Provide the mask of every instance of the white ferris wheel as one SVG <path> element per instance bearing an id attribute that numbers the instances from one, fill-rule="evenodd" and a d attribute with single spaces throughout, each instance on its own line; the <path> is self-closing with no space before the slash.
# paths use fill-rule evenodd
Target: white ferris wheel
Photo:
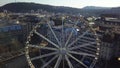
<path id="1" fill-rule="evenodd" d="M 26 55 L 28 62 L 30 66 L 30 68 L 94 68 L 95 65 L 98 59 L 100 48 L 99 40 L 95 30 L 92 27 L 87 21 L 79 19 L 73 20 L 75 19 L 64 18 L 64 20 L 61 16 L 61 25 L 55 26 L 56 25 L 54 24 L 58 22 L 54 22 L 53 21 L 47 18 L 43 18 L 33 29 L 30 33 L 27 39 L 26 45 Z"/>

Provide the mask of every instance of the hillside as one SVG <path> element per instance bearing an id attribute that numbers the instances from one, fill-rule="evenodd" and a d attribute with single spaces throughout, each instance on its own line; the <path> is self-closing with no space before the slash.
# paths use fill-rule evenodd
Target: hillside
<path id="1" fill-rule="evenodd" d="M 110 14 L 113 14 L 120 15 L 120 7 L 115 7 L 117 8 L 112 8 L 109 10 L 104 13 Z"/>
<path id="2" fill-rule="evenodd" d="M 40 9 L 50 12 L 65 12 L 70 13 L 72 11 L 74 13 L 81 11 L 80 10 L 80 9 L 68 7 L 66 7 L 54 6 L 41 4 L 31 3 L 20 2 L 18 3 L 10 3 L 3 6 L 2 5 L 0 9 L 1 11 L 5 9 L 11 12 L 30 12 L 32 10 L 38 11 L 36 10 Z"/>
<path id="3" fill-rule="evenodd" d="M 38 11 L 36 10 L 40 10 L 43 9 L 41 10 L 51 12 L 57 13 L 61 12 L 59 13 L 71 13 L 76 14 L 80 13 L 82 15 L 89 16 L 93 15 L 94 16 L 99 16 L 101 14 L 112 14 L 110 13 L 115 14 L 113 13 L 118 14 L 120 14 L 120 7 L 112 8 L 101 7 L 91 6 L 87 6 L 81 9 L 69 7 L 59 6 L 54 6 L 42 4 L 31 3 L 19 2 L 17 3 L 10 3 L 0 7 L 0 12 L 4 10 L 8 10 L 10 12 L 18 12 L 16 13 L 20 12 L 24 13 L 27 12 L 31 12 L 31 10 Z"/>
<path id="4" fill-rule="evenodd" d="M 107 7 L 102 7 L 94 6 L 86 6 L 81 9 L 112 9 Z"/>

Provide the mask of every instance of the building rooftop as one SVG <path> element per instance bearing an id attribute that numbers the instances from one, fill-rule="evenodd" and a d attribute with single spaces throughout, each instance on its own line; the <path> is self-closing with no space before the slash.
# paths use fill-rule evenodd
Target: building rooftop
<path id="1" fill-rule="evenodd" d="M 119 22 L 120 24 L 120 19 L 106 19 L 105 21 L 115 22 Z"/>

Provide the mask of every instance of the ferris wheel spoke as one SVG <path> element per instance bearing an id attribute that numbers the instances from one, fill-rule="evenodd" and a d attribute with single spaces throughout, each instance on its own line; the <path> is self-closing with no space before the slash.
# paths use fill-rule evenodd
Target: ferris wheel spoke
<path id="1" fill-rule="evenodd" d="M 97 43 L 95 42 L 90 42 L 92 43 L 88 43 L 76 46 L 69 48 L 71 50 L 76 49 L 80 49 L 78 48 L 89 46 Z"/>
<path id="2" fill-rule="evenodd" d="M 59 55 L 55 55 L 55 56 L 42 66 L 41 68 L 45 68 L 46 67 L 51 63 L 52 63 L 52 61 L 56 59 L 58 56 Z"/>
<path id="3" fill-rule="evenodd" d="M 87 43 L 91 43 L 92 41 L 89 40 L 79 39 L 78 42 L 84 43 L 83 42 Z M 81 41 L 79 41 L 79 40 L 80 40 Z"/>
<path id="4" fill-rule="evenodd" d="M 86 65 L 81 61 L 70 54 L 68 54 L 69 56 L 80 64 L 87 68 L 89 67 Z"/>
<path id="5" fill-rule="evenodd" d="M 41 60 L 43 64 L 43 65 L 47 63 L 42 59 Z M 50 64 L 49 66 L 48 64 L 47 68 L 51 68 Z"/>
<path id="6" fill-rule="evenodd" d="M 95 55 L 86 53 L 74 51 L 69 51 L 69 53 L 80 55 L 88 56 L 95 57 Z"/>
<path id="7" fill-rule="evenodd" d="M 29 44 L 31 45 L 28 45 L 28 47 L 32 47 L 42 49 L 53 50 L 57 50 L 57 48 L 49 47 L 45 46 L 41 46 L 33 45 Z"/>
<path id="8" fill-rule="evenodd" d="M 97 47 L 96 48 L 84 47 L 85 49 L 89 50 L 96 51 Z"/>
<path id="9" fill-rule="evenodd" d="M 95 39 L 93 38 L 83 36 L 85 37 L 82 38 L 91 40 L 95 41 Z"/>
<path id="10" fill-rule="evenodd" d="M 86 53 L 95 54 L 96 52 L 89 50 L 85 49 L 81 48 L 83 49 L 77 49 L 80 51 Z"/>
<path id="11" fill-rule="evenodd" d="M 74 68 L 72 64 L 68 58 L 67 54 L 66 56 L 65 54 L 65 58 L 68 64 L 69 68 Z"/>
<path id="12" fill-rule="evenodd" d="M 49 23 L 47 23 L 49 27 L 55 38 L 59 45 L 60 45 L 60 42 L 57 37 L 54 31 Z"/>
<path id="13" fill-rule="evenodd" d="M 68 45 L 68 47 L 72 46 L 73 44 L 77 42 L 80 38 L 84 37 L 85 34 L 88 33 L 89 30 L 88 30 L 85 32 L 74 40 L 73 42 Z"/>
<path id="14" fill-rule="evenodd" d="M 62 59 L 62 55 L 59 55 L 59 56 L 55 65 L 54 68 L 58 68 Z"/>
<path id="15" fill-rule="evenodd" d="M 97 61 L 95 59 L 91 64 L 89 68 L 93 68 L 95 65 Z"/>
<path id="16" fill-rule="evenodd" d="M 82 59 L 81 57 L 81 61 L 83 61 L 85 59 L 86 55 L 83 55 Z"/>
<path id="17" fill-rule="evenodd" d="M 51 56 L 57 54 L 57 52 L 53 52 L 51 53 L 50 53 L 42 55 L 32 58 L 30 59 L 33 60 L 34 60 L 42 58 Z"/>
<path id="18" fill-rule="evenodd" d="M 95 36 L 94 34 L 89 32 L 90 33 L 86 33 L 88 34 L 86 35 Z"/>
<path id="19" fill-rule="evenodd" d="M 73 28 L 65 44 L 65 47 L 67 45 L 69 41 L 72 36 L 73 32 Z"/>
<path id="20" fill-rule="evenodd" d="M 59 48 L 59 46 L 51 41 L 47 38 L 41 34 L 36 31 L 35 32 L 36 34 L 42 38 L 50 43 L 56 47 Z"/>
<path id="21" fill-rule="evenodd" d="M 79 22 L 75 23 L 73 27 L 72 26 L 72 30 L 65 44 L 66 47 L 71 38 L 73 34 L 73 32 L 75 25 L 79 24 L 77 23 Z"/>

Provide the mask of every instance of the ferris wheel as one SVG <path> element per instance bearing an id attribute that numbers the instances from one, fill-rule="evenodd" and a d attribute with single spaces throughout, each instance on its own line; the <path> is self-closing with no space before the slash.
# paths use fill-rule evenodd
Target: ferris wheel
<path id="1" fill-rule="evenodd" d="M 99 40 L 97 35 L 94 29 L 86 21 L 82 21 L 81 19 L 74 20 L 74 19 L 65 18 L 61 17 L 61 25 L 56 25 L 54 24 L 58 22 L 56 22 L 47 18 L 43 18 L 33 29 L 30 33 L 27 39 L 26 45 L 26 55 L 28 62 L 30 66 L 30 68 L 94 68 L 95 65 L 98 59 L 100 48 Z"/>

